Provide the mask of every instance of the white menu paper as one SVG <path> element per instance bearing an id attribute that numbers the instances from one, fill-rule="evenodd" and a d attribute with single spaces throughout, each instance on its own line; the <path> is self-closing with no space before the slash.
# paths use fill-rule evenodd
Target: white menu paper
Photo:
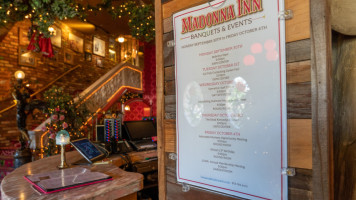
<path id="1" fill-rule="evenodd" d="M 287 166 L 286 97 L 285 29 L 283 20 L 279 20 L 279 13 L 284 7 L 284 0 L 217 0 L 176 13 L 173 17 L 175 47 L 177 119 L 177 181 L 223 193 L 249 199 L 287 199 L 287 178 L 281 172 Z"/>

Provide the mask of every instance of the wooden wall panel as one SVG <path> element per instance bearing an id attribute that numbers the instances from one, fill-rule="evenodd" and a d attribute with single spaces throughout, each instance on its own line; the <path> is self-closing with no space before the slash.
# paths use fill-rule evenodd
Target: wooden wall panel
<path id="1" fill-rule="evenodd" d="M 170 66 L 175 64 L 174 61 L 175 61 L 174 56 L 174 49 L 173 47 L 169 47 L 167 46 L 167 42 L 172 40 L 174 39 L 173 32 L 169 32 L 164 34 L 163 35 L 163 52 L 164 66 Z"/>
<path id="2" fill-rule="evenodd" d="M 291 167 L 301 168 L 308 169 L 312 169 L 312 119 L 289 119 L 287 123 L 288 123 L 288 166 Z"/>
<path id="3" fill-rule="evenodd" d="M 167 119 L 165 120 L 164 121 L 164 127 L 165 133 L 164 131 L 165 137 L 165 151 L 168 152 L 176 152 L 176 120 L 174 119 Z"/>
<path id="4" fill-rule="evenodd" d="M 296 168 L 296 176 L 290 177 L 288 179 L 288 199 L 291 200 L 311 200 L 313 199 L 312 194 L 312 170 L 306 169 L 302 169 Z"/>
<path id="5" fill-rule="evenodd" d="M 287 113 L 288 119 L 304 119 L 311 118 L 311 84 L 310 82 L 306 82 L 304 83 L 295 83 L 287 84 Z"/>
<path id="6" fill-rule="evenodd" d="M 304 169 L 296 168 L 296 176 L 292 177 L 289 177 L 288 184 L 289 187 L 292 187 L 297 189 L 310 191 L 312 188 L 312 180 L 311 178 L 312 174 L 312 170 L 308 169 Z M 302 200 L 304 200 L 303 197 Z"/>
<path id="7" fill-rule="evenodd" d="M 171 67 L 165 67 L 164 72 L 165 70 L 165 75 L 164 80 L 166 81 L 170 81 L 175 80 L 175 67 L 173 66 L 169 66 Z"/>
<path id="8" fill-rule="evenodd" d="M 312 100 L 313 108 L 312 106 L 313 119 L 312 117 L 313 146 L 313 198 L 326 200 L 334 198 L 333 150 L 333 129 L 332 86 L 332 77 L 331 40 L 330 6 L 328 0 L 312 0 L 310 5 L 311 9 L 311 47 L 312 51 L 311 56 Z"/>
<path id="9" fill-rule="evenodd" d="M 172 81 L 166 81 L 165 84 L 165 95 L 175 95 L 175 82 L 174 80 Z"/>
<path id="10" fill-rule="evenodd" d="M 310 65 L 310 61 L 308 59 L 307 61 L 288 63 L 287 66 L 287 84 L 294 83 L 310 82 L 311 80 L 310 72 L 311 74 Z"/>
<path id="11" fill-rule="evenodd" d="M 288 10 L 288 9 L 293 11 L 293 18 L 289 20 L 286 20 L 286 42 L 289 42 L 301 40 L 305 39 L 310 38 L 310 5 L 309 0 L 285 0 L 285 9 Z"/>
<path id="12" fill-rule="evenodd" d="M 176 109 L 176 96 L 174 95 L 166 95 L 165 98 L 165 112 L 168 113 L 175 113 Z"/>
<path id="13" fill-rule="evenodd" d="M 287 63 L 302 61 L 309 60 L 311 59 L 311 48 L 310 39 L 307 39 L 298 41 L 294 42 L 291 42 L 286 44 L 286 57 Z"/>
<path id="14" fill-rule="evenodd" d="M 356 117 L 356 92 L 355 88 L 356 82 L 356 36 L 347 36 L 334 32 L 333 37 L 333 99 L 334 117 L 334 128 L 333 132 L 334 142 L 334 148 L 338 150 L 334 152 L 334 169 L 335 199 L 356 199 L 356 153 L 356 125 L 355 121 Z"/>
<path id="15" fill-rule="evenodd" d="M 173 31 L 173 15 L 163 20 L 163 32 L 166 33 Z"/>
<path id="16" fill-rule="evenodd" d="M 188 9 L 186 8 L 192 7 L 196 5 L 202 4 L 208 2 L 205 0 L 176 0 L 165 3 L 163 6 L 163 19 L 169 18 L 170 17 L 175 13 L 181 10 Z"/>

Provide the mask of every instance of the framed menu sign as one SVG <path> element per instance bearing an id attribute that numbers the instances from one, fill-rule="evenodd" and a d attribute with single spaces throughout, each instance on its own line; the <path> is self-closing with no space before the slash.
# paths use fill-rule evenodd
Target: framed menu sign
<path id="1" fill-rule="evenodd" d="M 285 30 L 284 21 L 279 19 L 279 11 L 284 9 L 284 0 L 217 0 L 176 13 L 173 17 L 175 44 L 177 114 L 176 122 L 177 129 L 177 180 L 181 182 L 226 194 L 249 199 L 287 199 L 287 177 L 281 173 L 287 165 L 286 84 L 285 43 Z"/>

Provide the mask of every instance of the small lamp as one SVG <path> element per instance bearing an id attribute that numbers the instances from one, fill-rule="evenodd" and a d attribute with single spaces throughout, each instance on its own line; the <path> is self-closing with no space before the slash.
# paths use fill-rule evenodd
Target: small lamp
<path id="1" fill-rule="evenodd" d="M 56 143 L 57 145 L 61 145 L 61 162 L 59 166 L 57 166 L 59 170 L 60 169 L 64 169 L 69 167 L 67 163 L 66 164 L 65 152 L 64 145 L 69 144 L 70 142 L 70 136 L 68 132 L 64 130 L 62 130 L 58 132 L 56 136 Z"/>
<path id="2" fill-rule="evenodd" d="M 21 84 L 23 80 L 25 77 L 25 73 L 24 72 L 19 70 L 20 71 L 16 71 L 14 75 L 15 75 L 15 77 L 19 84 Z"/>

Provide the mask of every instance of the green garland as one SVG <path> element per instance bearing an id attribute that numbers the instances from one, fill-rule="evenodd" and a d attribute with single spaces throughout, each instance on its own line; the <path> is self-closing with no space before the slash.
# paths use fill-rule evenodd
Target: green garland
<path id="1" fill-rule="evenodd" d="M 154 20 L 153 16 L 154 10 L 152 5 L 144 5 L 138 4 L 134 1 L 128 1 L 115 7 L 112 3 L 113 0 L 102 0 L 103 3 L 94 6 L 78 4 L 73 0 L 2 0 L 0 3 L 0 25 L 5 25 L 10 22 L 21 21 L 25 19 L 30 19 L 33 24 L 37 26 L 37 30 L 47 38 L 51 36 L 48 28 L 53 25 L 56 20 L 61 20 L 69 18 L 77 17 L 86 22 L 87 13 L 95 11 L 99 12 L 105 10 L 113 16 L 113 18 L 120 18 L 125 16 L 129 16 L 129 28 L 130 26 L 132 36 L 140 40 L 148 42 L 152 41 L 155 37 Z"/>
<path id="2" fill-rule="evenodd" d="M 44 152 L 46 156 L 56 154 L 57 148 L 55 144 L 55 138 L 56 134 L 61 130 L 67 130 L 70 135 L 72 140 L 84 137 L 84 134 L 82 129 L 86 121 L 90 114 L 84 104 L 78 105 L 74 104 L 71 96 L 67 93 L 60 87 L 54 86 L 48 90 L 44 94 L 44 99 L 47 105 L 46 117 L 51 118 L 50 122 L 46 124 L 46 127 L 42 130 L 48 132 L 48 144 L 44 148 Z"/>
<path id="3" fill-rule="evenodd" d="M 134 93 L 128 91 L 127 93 L 126 91 L 125 95 L 124 93 L 120 99 L 120 102 L 123 104 L 127 101 L 131 99 L 138 98 L 142 98 L 142 94 Z"/>

